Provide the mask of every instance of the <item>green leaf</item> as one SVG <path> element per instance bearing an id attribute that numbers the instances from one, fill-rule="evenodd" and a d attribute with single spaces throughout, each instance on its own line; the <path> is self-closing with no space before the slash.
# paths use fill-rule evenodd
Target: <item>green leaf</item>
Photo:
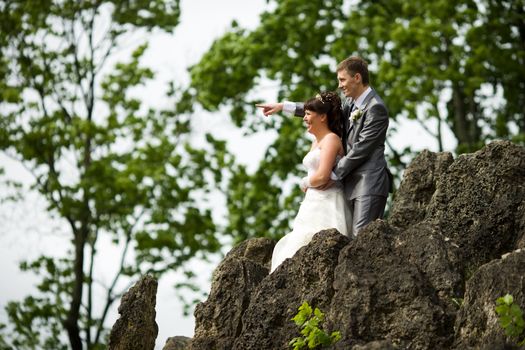
<path id="1" fill-rule="evenodd" d="M 522 311 L 518 305 L 516 304 L 512 304 L 509 311 L 510 313 L 515 319 L 522 318 Z"/>
<path id="2" fill-rule="evenodd" d="M 500 315 L 505 315 L 509 313 L 509 306 L 506 304 L 499 304 L 495 309 L 497 314 Z"/>
<path id="3" fill-rule="evenodd" d="M 511 325 L 512 321 L 512 317 L 505 315 L 499 318 L 500 325 L 504 328 L 508 328 Z"/>
<path id="4" fill-rule="evenodd" d="M 511 305 L 513 302 L 513 296 L 509 294 L 507 294 L 502 298 L 503 302 L 507 305 Z"/>
<path id="5" fill-rule="evenodd" d="M 320 320 L 318 321 L 322 321 L 324 318 L 324 314 L 317 308 L 315 308 L 314 313 L 314 315 Z"/>
<path id="6" fill-rule="evenodd" d="M 301 320 L 300 324 L 296 321 L 296 325 L 302 328 L 300 332 L 303 336 L 303 338 L 294 338 L 289 344 L 294 346 L 298 344 L 302 347 L 307 345 L 309 349 L 315 348 L 319 345 L 331 345 L 336 343 L 341 337 L 339 332 L 334 332 L 330 335 L 329 335 L 319 327 L 324 317 L 323 313 L 316 307 L 312 316 L 312 307 L 305 301 L 298 309 L 298 314 L 291 320 Z"/>
<path id="7" fill-rule="evenodd" d="M 335 331 L 331 333 L 331 338 L 332 338 L 331 342 L 334 343 L 335 343 L 341 339 L 341 333 L 339 331 Z"/>
<path id="8" fill-rule="evenodd" d="M 517 338 L 515 342 L 520 343 L 519 337 L 525 330 L 525 322 L 523 319 L 523 313 L 519 305 L 515 304 L 512 295 L 508 294 L 503 297 L 498 298 L 496 301 L 496 312 L 499 317 L 499 323 L 501 327 L 505 330 L 506 335 L 513 338 Z"/>

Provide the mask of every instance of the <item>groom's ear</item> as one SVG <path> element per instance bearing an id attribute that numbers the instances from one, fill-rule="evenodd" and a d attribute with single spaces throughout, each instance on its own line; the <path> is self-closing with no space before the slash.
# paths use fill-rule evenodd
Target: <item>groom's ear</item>
<path id="1" fill-rule="evenodd" d="M 362 83 L 362 77 L 360 73 L 355 73 L 354 77 L 358 83 Z"/>

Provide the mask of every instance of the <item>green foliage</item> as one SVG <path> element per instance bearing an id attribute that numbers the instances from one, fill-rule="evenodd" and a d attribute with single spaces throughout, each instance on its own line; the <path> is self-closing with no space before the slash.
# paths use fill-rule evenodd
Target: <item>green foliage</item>
<path id="1" fill-rule="evenodd" d="M 299 350 L 306 347 L 309 349 L 314 349 L 319 346 L 329 346 L 334 344 L 341 339 L 341 335 L 339 331 L 335 331 L 330 334 L 328 334 L 320 328 L 320 324 L 324 321 L 324 314 L 317 308 L 313 309 L 305 300 L 302 305 L 298 308 L 298 312 L 292 319 L 297 326 L 301 328 L 301 333 L 304 337 L 296 337 L 290 341 L 289 345 L 293 346 L 294 350 Z"/>
<path id="2" fill-rule="evenodd" d="M 234 165 L 225 142 L 208 135 L 204 146 L 196 149 L 191 142 L 192 119 L 190 114 L 180 112 L 188 97 L 172 83 L 163 91 L 165 104 L 151 107 L 137 92 L 148 88 L 150 81 L 155 78 L 153 70 L 142 66 L 141 59 L 148 48 L 147 44 L 137 45 L 128 58 L 115 63 L 114 55 L 123 37 L 154 30 L 173 31 L 179 20 L 179 1 L 73 1 L 39 1 L 16 0 L 0 3 L 0 150 L 25 166 L 35 178 L 32 188 L 47 200 L 47 209 L 69 232 L 70 248 L 66 256 L 45 256 L 21 264 L 21 269 L 39 274 L 38 293 L 8 305 L 9 324 L 2 330 L 2 340 L 18 348 L 37 349 L 62 349 L 69 339 L 68 348 L 104 348 L 107 331 L 105 322 L 109 308 L 139 276 L 148 273 L 160 278 L 166 271 L 175 271 L 184 276 L 186 262 L 193 258 L 205 258 L 220 249 L 218 237 L 221 231 L 212 218 L 212 199 L 227 184 L 224 170 Z M 110 238 L 121 252 L 115 274 L 105 287 L 97 283 L 99 242 L 103 236 Z M 20 194 L 21 186 L 8 178 L 4 183 Z M 192 287 L 192 278 L 186 278 L 183 287 Z M 11 195 L 1 200 L 16 200 L 19 196 Z"/>
<path id="3" fill-rule="evenodd" d="M 297 118 L 273 116 L 268 120 L 254 117 L 254 105 L 261 91 L 275 84 L 278 99 L 305 100 L 320 90 L 336 90 L 335 66 L 337 62 L 352 54 L 357 54 L 369 60 L 372 85 L 387 102 L 391 118 L 389 139 L 399 130 L 395 120 L 406 118 L 419 122 L 440 151 L 444 150 L 443 135 L 448 128 L 457 140 L 456 153 L 475 151 L 492 139 L 502 138 L 525 144 L 525 115 L 522 107 L 525 103 L 525 49 L 522 44 L 525 39 L 521 20 L 525 12 L 524 1 L 493 1 L 483 0 L 441 1 L 419 0 L 414 2 L 361 0 L 353 2 L 338 0 L 325 1 L 275 0 L 261 16 L 259 26 L 249 31 L 232 22 L 231 30 L 213 43 L 209 50 L 191 70 L 192 85 L 186 92 L 185 106 L 192 99 L 213 112 L 224 106 L 229 108 L 232 121 L 248 133 L 261 132 L 266 129 L 278 130 L 277 139 L 269 147 L 257 170 L 250 174 L 242 166 L 232 170 L 234 180 L 228 189 L 230 225 L 232 232 L 240 239 L 263 234 L 273 236 L 285 233 L 303 195 L 299 191 L 282 194 L 283 185 L 297 180 L 299 162 L 307 150 L 304 131 Z M 413 148 L 397 149 L 387 142 L 388 154 L 393 172 L 398 178 L 414 153 Z M 287 198 L 276 201 L 276 194 Z"/>
<path id="4" fill-rule="evenodd" d="M 496 313 L 498 314 L 500 326 L 504 329 L 507 336 L 516 339 L 517 345 L 520 346 L 525 345 L 525 322 L 523 318 L 523 312 L 519 306 L 514 303 L 513 295 L 507 294 L 505 296 L 501 297 L 496 300 Z"/>
<path id="5" fill-rule="evenodd" d="M 0 350 L 11 350 L 13 347 L 10 345 L 9 344 L 5 338 L 3 333 L 6 326 L 5 324 L 0 323 Z"/>
<path id="6" fill-rule="evenodd" d="M 253 174 L 248 174 L 244 166 L 236 166 L 231 169 L 232 173 L 227 194 L 227 201 L 229 213 L 229 223 L 226 230 L 233 234 L 238 241 L 257 236 L 263 236 L 277 238 L 289 231 L 289 220 L 294 217 L 303 195 L 298 186 L 294 187 L 291 193 L 287 194 L 283 189 L 282 183 L 291 177 L 298 176 L 302 156 L 296 152 L 298 148 L 303 149 L 305 154 L 308 146 L 304 139 L 300 138 L 304 131 L 297 117 L 282 120 L 281 130 L 283 137 L 290 137 L 286 140 L 279 137 L 266 153 L 257 171 Z"/>
<path id="7" fill-rule="evenodd" d="M 229 216 L 228 230 L 239 240 L 257 236 L 266 236 L 278 238 L 289 231 L 291 220 L 295 215 L 303 195 L 296 185 L 290 192 L 285 192 L 283 183 L 296 182 L 301 172 L 300 163 L 309 146 L 300 118 L 275 116 L 264 121 L 255 117 L 255 103 L 261 101 L 250 92 L 257 91 L 267 78 L 279 81 L 278 96 L 303 100 L 324 89 L 334 90 L 336 86 L 335 76 L 330 66 L 335 62 L 327 56 L 329 45 L 324 41 L 336 31 L 337 18 L 341 13 L 342 0 L 315 1 L 290 0 L 277 2 L 276 11 L 262 13 L 260 26 L 251 32 L 241 28 L 236 23 L 232 23 L 231 31 L 215 42 L 199 63 L 190 69 L 192 81 L 187 93 L 209 110 L 217 110 L 222 104 L 230 107 L 231 120 L 248 133 L 259 132 L 269 129 L 278 130 L 277 139 L 270 145 L 256 171 L 249 174 L 243 166 L 234 167 L 227 192 Z"/>
<path id="8" fill-rule="evenodd" d="M 464 302 L 464 299 L 462 298 L 451 298 L 452 302 L 459 308 L 463 306 Z"/>
<path id="9" fill-rule="evenodd" d="M 23 262 L 20 266 L 22 271 L 31 271 L 43 278 L 37 286 L 39 296 L 27 296 L 21 301 L 12 301 L 7 304 L 6 311 L 13 331 L 9 338 L 13 347 L 23 349 L 67 349 L 68 347 L 62 343 L 61 335 L 63 331 L 61 320 L 65 319 L 67 312 L 67 296 L 72 294 L 73 282 L 73 262 L 70 258 L 58 259 L 50 257 L 42 256 L 31 263 Z"/>

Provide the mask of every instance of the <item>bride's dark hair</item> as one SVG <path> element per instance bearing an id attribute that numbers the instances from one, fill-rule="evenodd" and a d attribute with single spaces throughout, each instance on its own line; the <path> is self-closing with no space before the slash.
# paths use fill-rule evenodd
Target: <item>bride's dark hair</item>
<path id="1" fill-rule="evenodd" d="M 342 113 L 341 104 L 341 100 L 339 96 L 336 92 L 329 91 L 325 91 L 318 94 L 314 97 L 306 101 L 304 105 L 304 111 L 308 110 L 320 114 L 326 114 L 327 116 L 329 129 L 340 137 L 341 137 L 342 133 L 342 128 L 341 117 Z"/>

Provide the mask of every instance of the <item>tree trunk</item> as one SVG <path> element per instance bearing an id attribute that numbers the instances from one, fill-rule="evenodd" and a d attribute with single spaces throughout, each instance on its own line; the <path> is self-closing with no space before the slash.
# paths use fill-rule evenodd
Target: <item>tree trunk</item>
<path id="1" fill-rule="evenodd" d="M 458 140 L 458 145 L 467 144 L 469 143 L 469 139 L 467 129 L 468 131 L 465 109 L 463 98 L 462 98 L 460 89 L 458 86 L 454 86 L 453 93 L 452 101 L 453 105 L 453 131 L 456 136 Z"/>
<path id="2" fill-rule="evenodd" d="M 459 153 L 475 151 L 480 141 L 480 130 L 477 124 L 477 116 L 478 110 L 477 105 L 473 99 L 466 97 L 462 88 L 456 81 L 453 85 L 453 90 L 452 99 L 449 104 L 449 113 L 453 114 L 449 118 L 452 124 L 452 130 L 458 141 L 458 151 Z M 469 115 L 471 116 L 469 121 Z"/>
<path id="3" fill-rule="evenodd" d="M 64 327 L 66 328 L 71 347 L 74 350 L 82 350 L 82 341 L 80 335 L 80 329 L 78 324 L 81 304 L 84 280 L 83 261 L 84 263 L 84 249 L 87 235 L 84 232 L 88 229 L 84 227 L 79 231 L 75 232 L 75 237 L 74 242 L 75 246 L 74 283 L 72 294 L 72 299 L 67 318 L 64 323 Z"/>
<path id="4" fill-rule="evenodd" d="M 469 130 L 471 146 L 475 148 L 470 150 L 472 151 L 476 150 L 479 146 L 481 139 L 481 131 L 478 122 L 480 115 L 480 109 L 478 103 L 475 102 L 473 94 L 467 98 L 469 98 L 469 114 L 471 115 L 470 126 Z"/>

